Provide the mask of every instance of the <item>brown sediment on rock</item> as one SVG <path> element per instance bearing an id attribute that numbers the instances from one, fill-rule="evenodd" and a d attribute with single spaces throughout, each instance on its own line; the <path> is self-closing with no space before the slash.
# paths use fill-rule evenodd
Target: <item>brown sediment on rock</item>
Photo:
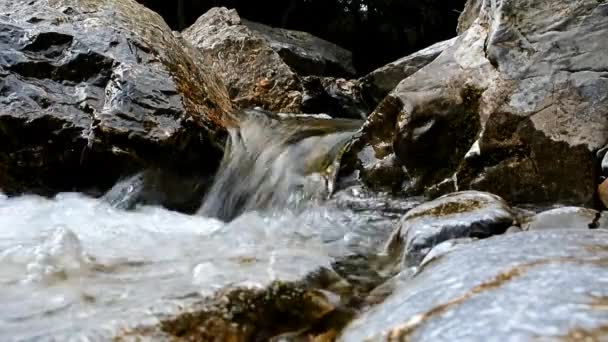
<path id="1" fill-rule="evenodd" d="M 590 342 L 596 342 L 605 341 L 608 337 L 608 325 L 604 325 L 590 329 L 584 328 L 575 328 L 570 330 L 567 335 L 559 337 L 559 341 L 570 342 L 577 342 L 581 341 Z"/>
<path id="2" fill-rule="evenodd" d="M 444 313 L 458 305 L 463 303 L 476 295 L 499 288 L 510 281 L 521 276 L 531 269 L 538 266 L 550 264 L 568 263 L 572 262 L 577 263 L 595 263 L 599 260 L 582 260 L 570 257 L 563 257 L 549 259 L 539 260 L 523 264 L 517 265 L 500 273 L 490 280 L 476 286 L 464 294 L 446 302 L 438 305 L 425 312 L 416 315 L 412 317 L 406 322 L 390 330 L 387 336 L 387 341 L 409 341 L 416 329 L 425 323 L 430 319 Z"/>
<path id="3" fill-rule="evenodd" d="M 473 210 L 480 209 L 485 202 L 473 199 L 468 199 L 455 202 L 448 202 L 440 204 L 437 206 L 425 211 L 415 213 L 411 215 L 406 215 L 404 219 L 413 219 L 419 217 L 427 216 L 436 217 L 446 216 L 456 214 L 469 212 Z"/>

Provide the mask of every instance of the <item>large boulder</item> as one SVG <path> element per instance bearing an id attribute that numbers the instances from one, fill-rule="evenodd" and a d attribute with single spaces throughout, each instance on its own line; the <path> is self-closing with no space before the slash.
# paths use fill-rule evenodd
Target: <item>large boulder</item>
<path id="1" fill-rule="evenodd" d="M 231 99 L 239 106 L 243 108 L 258 106 L 268 110 L 280 112 L 300 112 L 302 84 L 298 76 L 282 59 L 278 53 L 273 50 L 267 40 L 243 24 L 242 20 L 236 11 L 223 8 L 213 8 L 198 19 L 194 24 L 183 32 L 184 38 L 203 52 L 213 69 L 220 75 L 227 85 Z"/>
<path id="2" fill-rule="evenodd" d="M 499 197 L 491 194 L 475 191 L 465 191 L 446 195 L 432 201 L 426 202 L 416 207 L 403 216 L 387 245 L 387 254 L 393 254 L 401 255 L 402 262 L 406 267 L 418 266 L 433 247 L 445 241 L 463 238 L 486 238 L 490 236 L 504 233 L 516 220 L 510 207 Z"/>
<path id="3" fill-rule="evenodd" d="M 399 284 L 395 292 L 382 303 L 368 310 L 345 328 L 338 341 L 479 341 L 580 340 L 598 341 L 606 339 L 606 305 L 608 278 L 606 263 L 608 259 L 608 233 L 602 230 L 592 231 L 552 230 L 503 235 L 466 244 L 430 261 L 410 280 Z"/>
<path id="4" fill-rule="evenodd" d="M 190 168 L 210 171 L 219 163 L 225 127 L 231 123 L 231 104 L 224 85 L 206 66 L 200 53 L 181 39 L 175 36 L 159 15 L 130 0 L 48 1 L 28 1 L 7 0 L 0 3 L 0 188 L 9 194 L 27 191 L 46 193 L 87 189 L 93 186 L 107 188 L 127 172 L 140 167 L 174 165 L 177 169 Z"/>
<path id="5" fill-rule="evenodd" d="M 456 42 L 456 38 L 437 43 L 417 52 L 394 61 L 371 72 L 365 76 L 360 80 L 363 95 L 368 104 L 375 106 L 380 102 L 403 80 L 416 72 L 434 60 L 446 49 L 451 46 Z"/>
<path id="6" fill-rule="evenodd" d="M 608 11 L 608 3 L 588 0 L 575 3 L 552 0 L 540 4 L 530 0 L 506 0 L 496 7 L 494 1 L 481 1 L 476 18 L 455 43 L 431 63 L 401 82 L 370 116 L 362 132 L 352 144 L 345 163 L 346 169 L 358 170 L 367 183 L 413 192 L 425 191 L 432 196 L 456 190 L 473 189 L 494 192 L 512 203 L 561 202 L 571 204 L 588 204 L 592 202 L 596 186 L 596 169 L 593 152 L 606 145 L 608 138 L 608 59 L 604 56 L 608 43 L 608 29 L 605 18 Z M 473 9 L 477 6 L 474 1 L 467 6 Z M 379 173 L 383 179 L 370 179 Z"/>
<path id="7" fill-rule="evenodd" d="M 276 51 L 287 64 L 300 75 L 305 76 L 315 75 L 316 76 L 328 76 L 351 77 L 355 76 L 356 72 L 353 65 L 352 57 L 352 53 L 332 43 L 305 32 L 270 27 L 262 24 L 249 21 L 242 21 L 246 26 L 259 34 L 268 41 L 272 49 Z"/>

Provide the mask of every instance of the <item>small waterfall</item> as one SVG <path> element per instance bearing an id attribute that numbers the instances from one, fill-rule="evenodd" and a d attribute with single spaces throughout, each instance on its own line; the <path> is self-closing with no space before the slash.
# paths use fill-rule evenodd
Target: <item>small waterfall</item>
<path id="1" fill-rule="evenodd" d="M 198 213 L 204 216 L 213 217 L 228 221 L 247 211 L 277 209 L 299 209 L 309 202 L 325 199 L 332 192 L 338 157 L 347 141 L 361 125 L 358 120 L 335 120 L 310 117 L 275 117 L 265 112 L 263 116 L 250 110 L 254 113 L 242 121 L 239 127 L 230 129 L 224 157 L 212 186 L 207 195 Z"/>

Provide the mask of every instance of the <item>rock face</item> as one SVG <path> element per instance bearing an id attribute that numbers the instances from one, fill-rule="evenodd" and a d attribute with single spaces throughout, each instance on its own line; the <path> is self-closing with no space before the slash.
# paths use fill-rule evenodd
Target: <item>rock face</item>
<path id="1" fill-rule="evenodd" d="M 224 129 L 231 121 L 231 105 L 224 84 L 205 66 L 201 54 L 172 33 L 161 17 L 130 0 L 44 1 L 27 2 L 8 0 L 0 4 L 0 187 L 7 193 L 30 191 L 45 193 L 86 189 L 91 186 L 109 187 L 127 170 L 149 165 L 174 165 L 209 169 L 218 163 Z"/>
<path id="2" fill-rule="evenodd" d="M 300 112 L 301 96 L 301 83 L 299 78 L 272 48 L 264 38 L 244 25 L 235 10 L 229 10 L 225 8 L 213 8 L 201 17 L 189 28 L 183 32 L 184 38 L 203 52 L 213 69 L 220 75 L 228 87 L 231 99 L 239 106 L 243 108 L 258 106 L 268 110 L 279 112 Z"/>
<path id="3" fill-rule="evenodd" d="M 332 117 L 360 119 L 366 118 L 370 111 L 366 101 L 363 98 L 359 81 L 353 80 L 348 80 L 340 78 L 308 76 L 303 78 L 303 86 L 302 111 L 309 114 L 324 113 Z"/>
<path id="4" fill-rule="evenodd" d="M 354 74 L 351 54 L 346 50 L 306 33 L 273 28 L 242 19 L 235 10 L 223 8 L 212 8 L 183 33 L 184 37 L 203 52 L 209 62 L 226 83 L 232 100 L 241 108 L 260 107 L 274 112 L 297 113 L 304 111 L 308 113 L 326 113 L 333 116 L 362 118 L 367 115 L 368 111 L 360 104 L 352 82 L 335 80 L 324 76 L 350 76 Z M 315 75 L 314 79 L 303 80 L 299 77 Z"/>
<path id="5" fill-rule="evenodd" d="M 455 43 L 456 37 L 449 40 L 437 43 L 429 47 L 388 64 L 371 72 L 360 80 L 362 89 L 362 93 L 368 104 L 376 106 L 379 103 L 403 80 L 416 72 L 434 60 L 446 49 Z"/>
<path id="6" fill-rule="evenodd" d="M 400 286 L 386 301 L 365 313 L 346 327 L 337 341 L 446 341 L 469 340 L 475 341 L 574 340 L 604 340 L 606 336 L 606 305 L 608 278 L 606 263 L 608 259 L 608 233 L 601 231 L 556 231 L 528 232 L 499 236 L 471 243 L 448 253 L 426 265 L 422 271 Z"/>
<path id="7" fill-rule="evenodd" d="M 451 47 L 447 49 L 434 61 L 401 82 L 370 116 L 360 135 L 352 144 L 345 168 L 358 170 L 365 182 L 410 192 L 428 191 L 433 195 L 457 190 L 472 189 L 494 192 L 512 203 L 561 202 L 567 204 L 589 204 L 592 200 L 597 182 L 593 152 L 606 144 L 608 137 L 608 60 L 605 56 L 605 48 L 608 44 L 608 27 L 605 19 L 608 12 L 608 3 L 592 0 L 570 3 L 555 0 L 539 3 L 529 0 L 508 0 L 495 7 L 493 1 L 481 1 L 477 17 Z M 385 174 L 383 182 L 370 179 L 377 174 Z M 475 0 L 467 7 L 477 7 Z"/>
<path id="8" fill-rule="evenodd" d="M 352 61 L 352 53 L 334 44 L 314 36 L 309 33 L 278 28 L 273 28 L 265 25 L 244 20 L 243 24 L 263 37 L 267 40 L 273 50 L 277 52 L 286 63 L 301 76 L 328 76 L 351 77 L 356 74 Z"/>
<path id="9" fill-rule="evenodd" d="M 402 254 L 402 264 L 408 267 L 419 265 L 432 248 L 444 241 L 461 238 L 484 238 L 494 235 L 503 233 L 514 223 L 515 219 L 508 205 L 499 197 L 491 194 L 474 191 L 468 191 L 457 193 L 449 194 L 432 201 L 424 203 L 405 214 L 397 226 L 387 246 L 388 254 Z"/>

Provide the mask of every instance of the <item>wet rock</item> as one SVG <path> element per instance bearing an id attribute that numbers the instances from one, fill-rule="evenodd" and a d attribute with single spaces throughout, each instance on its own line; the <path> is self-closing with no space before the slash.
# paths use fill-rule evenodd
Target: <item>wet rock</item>
<path id="1" fill-rule="evenodd" d="M 522 225 L 522 229 L 527 230 L 567 229 L 583 229 L 581 230 L 600 228 L 606 226 L 606 219 L 602 219 L 600 212 L 589 208 L 573 207 L 563 207 L 542 212 L 530 218 L 529 221 Z"/>
<path id="2" fill-rule="evenodd" d="M 479 15 L 459 37 L 456 42 L 432 62 L 400 83 L 370 116 L 361 133 L 352 143 L 345 169 L 359 171 L 364 179 L 366 166 L 392 155 L 407 172 L 401 179 L 387 177 L 382 186 L 395 187 L 394 183 L 400 182 L 399 190 L 412 193 L 421 192 L 450 180 L 454 180 L 454 187 L 442 191 L 474 189 L 496 193 L 513 204 L 558 202 L 569 205 L 587 205 L 592 202 L 596 186 L 596 163 L 593 152 L 606 145 L 608 138 L 608 81 L 606 77 L 608 61 L 604 56 L 604 47 L 608 45 L 608 29 L 604 24 L 608 3 L 588 0 L 576 4 L 553 0 L 542 4 L 527 0 L 509 0 L 496 7 L 491 1 L 471 1 L 468 6 L 476 7 L 479 2 Z M 373 159 L 361 160 L 359 155 L 366 150 L 373 150 Z"/>
<path id="3" fill-rule="evenodd" d="M 243 24 L 266 39 L 274 51 L 278 53 L 285 62 L 288 65 L 301 76 L 308 76 L 312 75 L 319 76 L 352 77 L 356 74 L 352 61 L 352 53 L 336 45 L 305 32 L 270 27 L 262 24 L 244 20 Z"/>
<path id="4" fill-rule="evenodd" d="M 427 266 L 410 281 L 403 284 L 385 301 L 362 315 L 345 328 L 337 341 L 378 341 L 382 340 L 435 341 L 473 340 L 486 341 L 523 340 L 569 340 L 580 339 L 601 340 L 605 337 L 607 285 L 608 233 L 601 231 L 567 231 L 551 230 L 498 236 L 475 242 L 451 252 Z"/>
<path id="5" fill-rule="evenodd" d="M 395 61 L 373 71 L 367 75 L 360 79 L 363 96 L 370 106 L 375 106 L 404 79 L 413 74 L 431 62 L 441 54 L 446 49 L 455 43 L 456 38 L 437 43 L 424 49 Z"/>
<path id="6" fill-rule="evenodd" d="M 325 113 L 332 117 L 342 118 L 365 119 L 371 110 L 363 99 L 358 81 L 348 80 L 341 78 L 334 78 L 311 76 L 303 77 L 303 87 L 302 110 L 306 113 Z"/>
<path id="7" fill-rule="evenodd" d="M 255 31 L 246 26 L 235 10 L 229 10 L 225 8 L 213 8 L 198 19 L 194 24 L 183 32 L 184 38 L 203 52 L 208 62 L 221 77 L 227 85 L 231 99 L 239 106 L 243 108 L 259 106 L 267 110 L 278 112 L 300 112 L 301 98 L 301 83 L 295 72 L 286 64 L 278 53 L 274 51 L 268 41 Z"/>
<path id="8" fill-rule="evenodd" d="M 24 191 L 50 194 L 60 191 L 88 190 L 92 188 L 107 189 L 120 177 L 141 167 L 164 166 L 179 168 L 195 168 L 209 172 L 219 163 L 226 125 L 230 124 L 231 105 L 224 85 L 205 64 L 201 55 L 193 48 L 171 32 L 160 16 L 131 0 L 108 1 L 104 0 L 73 1 L 69 0 L 27 2 L 8 0 L 0 4 L 0 187 L 10 195 Z"/>
<path id="9" fill-rule="evenodd" d="M 485 238 L 497 234 L 501 234 L 514 223 L 514 217 L 510 208 L 500 197 L 487 193 L 472 191 L 466 191 L 446 195 L 435 200 L 424 203 L 413 209 L 403 216 L 387 245 L 387 254 L 400 255 L 404 266 L 418 266 L 433 247 L 444 241 L 461 238 Z"/>

